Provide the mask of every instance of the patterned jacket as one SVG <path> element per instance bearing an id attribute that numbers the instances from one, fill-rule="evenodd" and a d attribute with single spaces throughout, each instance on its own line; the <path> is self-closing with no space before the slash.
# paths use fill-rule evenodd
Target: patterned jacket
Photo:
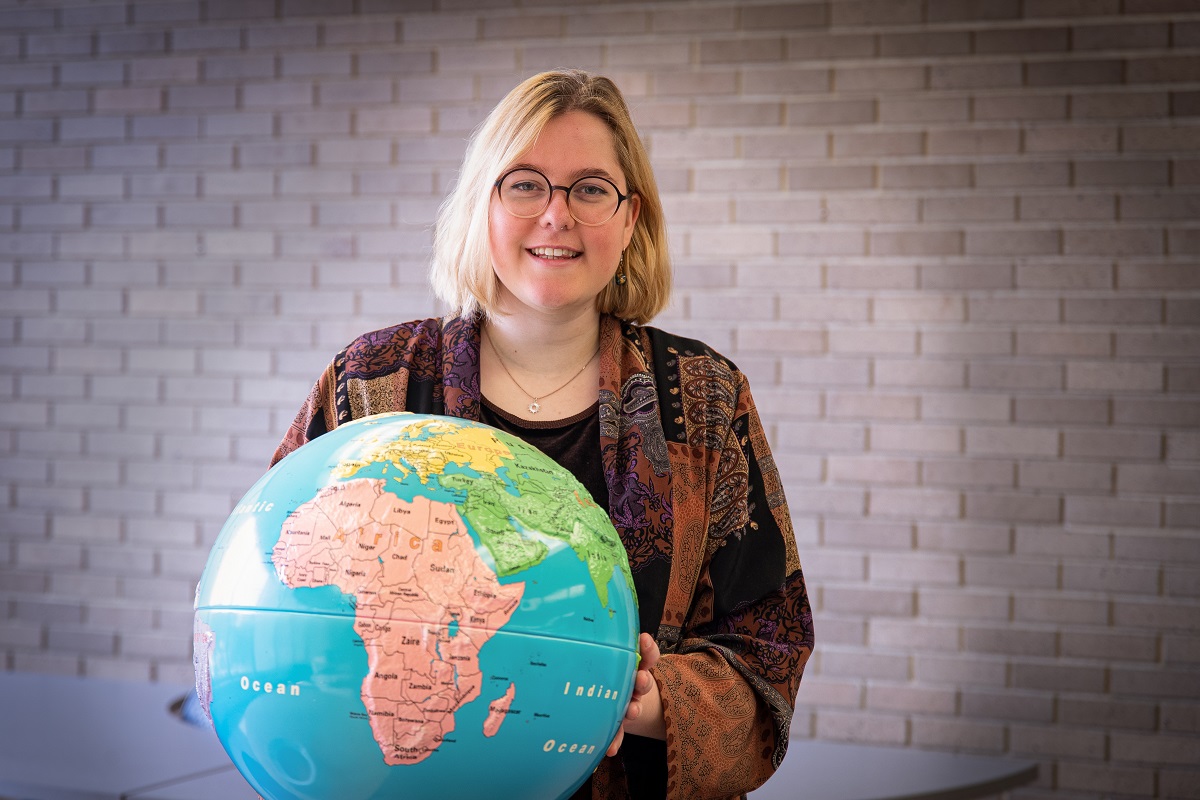
<path id="1" fill-rule="evenodd" d="M 765 781 L 784 758 L 797 689 L 814 642 L 811 611 L 782 487 L 745 377 L 728 361 L 699 342 L 602 316 L 599 402 L 601 434 L 598 446 L 609 494 L 609 514 L 629 554 L 644 628 L 653 632 L 664 655 L 654 671 L 661 692 L 667 733 L 667 797 L 684 799 L 740 797 Z M 321 375 L 271 462 L 347 420 L 397 410 L 480 419 L 479 324 L 467 318 L 434 318 L 395 326 L 361 336 L 339 353 Z M 592 778 L 593 799 L 629 797 L 621 758 L 605 758 Z"/>

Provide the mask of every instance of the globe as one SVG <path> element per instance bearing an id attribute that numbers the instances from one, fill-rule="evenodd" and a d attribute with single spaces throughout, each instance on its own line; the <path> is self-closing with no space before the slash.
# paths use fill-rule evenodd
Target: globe
<path id="1" fill-rule="evenodd" d="M 271 468 L 239 501 L 218 534 L 196 590 L 194 654 L 198 700 L 233 763 L 256 791 L 269 800 L 288 798 L 563 798 L 580 786 L 603 757 L 628 704 L 637 657 L 637 604 L 625 551 L 608 517 L 570 473 L 524 441 L 481 423 L 430 415 L 391 412 L 346 423 L 298 448 Z"/>

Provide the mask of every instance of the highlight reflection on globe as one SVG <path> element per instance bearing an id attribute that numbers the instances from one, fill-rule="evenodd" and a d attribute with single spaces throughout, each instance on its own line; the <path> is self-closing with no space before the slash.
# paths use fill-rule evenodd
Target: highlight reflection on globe
<path id="1" fill-rule="evenodd" d="M 555 798 L 566 797 L 585 780 L 603 756 L 628 703 L 636 661 L 637 609 L 626 553 L 607 515 L 568 472 L 522 440 L 480 423 L 438 416 L 392 413 L 349 422 L 299 448 L 266 473 L 236 506 L 219 535 L 196 591 L 195 638 L 196 690 L 220 740 L 245 779 L 265 798 Z"/>

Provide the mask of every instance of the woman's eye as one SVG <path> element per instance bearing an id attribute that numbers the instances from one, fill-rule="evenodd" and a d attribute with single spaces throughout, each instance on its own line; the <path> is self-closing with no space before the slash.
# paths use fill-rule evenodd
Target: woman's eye
<path id="1" fill-rule="evenodd" d="M 607 188 L 601 185 L 593 184 L 581 184 L 574 189 L 576 194 L 589 199 L 593 199 L 603 197 L 608 194 Z"/>

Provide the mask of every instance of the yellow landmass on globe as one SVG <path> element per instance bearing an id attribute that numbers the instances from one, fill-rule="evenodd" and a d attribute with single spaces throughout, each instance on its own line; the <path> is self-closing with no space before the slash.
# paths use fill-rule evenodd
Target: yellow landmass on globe
<path id="1" fill-rule="evenodd" d="M 342 462 L 333 472 L 336 478 L 349 478 L 368 465 L 381 462 L 389 463 L 405 472 L 414 471 L 424 484 L 432 476 L 440 475 L 451 464 L 471 469 L 481 474 L 493 474 L 504 465 L 504 460 L 513 458 L 511 451 L 487 429 L 464 425 L 452 425 L 440 420 L 425 420 L 415 422 L 405 429 L 404 438 L 369 443 L 363 447 L 358 458 Z"/>

